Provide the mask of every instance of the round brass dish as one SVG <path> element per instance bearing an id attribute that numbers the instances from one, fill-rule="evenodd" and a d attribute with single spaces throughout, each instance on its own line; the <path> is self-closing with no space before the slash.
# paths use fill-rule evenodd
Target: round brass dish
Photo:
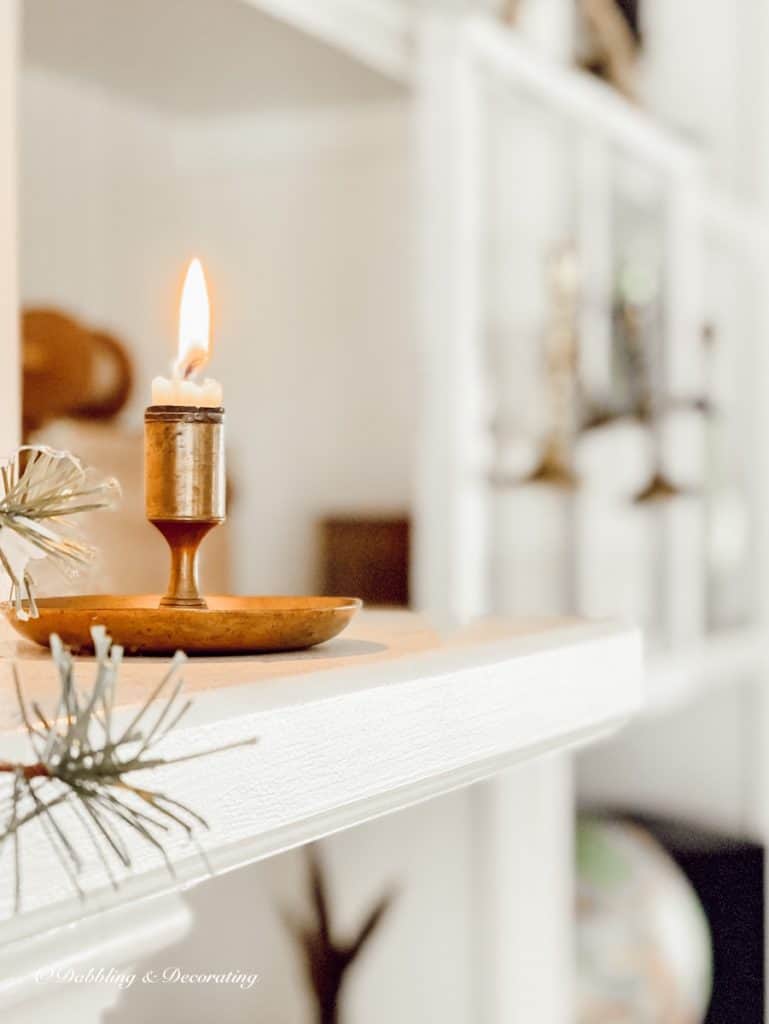
<path id="1" fill-rule="evenodd" d="M 160 595 L 93 595 L 38 599 L 39 618 L 23 621 L 18 618 L 12 605 L 2 607 L 6 618 L 21 635 L 46 647 L 51 633 L 57 633 L 72 650 L 88 653 L 91 649 L 90 627 L 99 624 L 105 626 L 115 642 L 121 644 L 129 654 L 168 654 L 180 649 L 189 654 L 236 654 L 302 650 L 331 639 L 345 628 L 362 603 L 358 598 L 269 596 L 206 596 L 208 608 L 184 608 L 159 606 Z"/>

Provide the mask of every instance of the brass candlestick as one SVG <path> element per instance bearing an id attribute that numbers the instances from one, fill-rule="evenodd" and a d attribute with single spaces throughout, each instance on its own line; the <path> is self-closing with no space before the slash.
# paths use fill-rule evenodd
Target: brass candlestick
<path id="1" fill-rule="evenodd" d="M 74 651 L 93 651 L 92 626 L 100 623 L 128 654 L 170 654 L 179 649 L 189 654 L 236 654 L 303 650 L 331 639 L 344 629 L 361 605 L 359 598 L 300 596 L 257 596 L 211 595 L 206 603 L 200 593 L 197 572 L 198 549 L 206 534 L 225 519 L 224 409 L 157 405 L 145 411 L 145 503 L 147 519 L 162 533 L 171 550 L 171 570 L 167 593 L 161 598 L 156 594 L 123 595 L 103 594 L 38 599 L 39 618 L 19 618 L 14 605 L 2 605 L 2 611 L 20 634 L 46 647 L 54 632 Z"/>
<path id="2" fill-rule="evenodd" d="M 173 406 L 151 406 L 145 410 L 145 505 L 147 518 L 162 534 L 169 546 L 171 554 L 171 570 L 167 592 L 160 602 L 161 606 L 183 608 L 207 608 L 206 602 L 200 593 L 198 579 L 198 556 L 200 544 L 209 531 L 226 519 L 224 436 L 224 410 L 220 408 L 204 408 Z"/>

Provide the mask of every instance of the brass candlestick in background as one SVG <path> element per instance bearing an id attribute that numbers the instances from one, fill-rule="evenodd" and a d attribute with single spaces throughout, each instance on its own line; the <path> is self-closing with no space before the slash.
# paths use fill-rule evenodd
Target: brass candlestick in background
<path id="1" fill-rule="evenodd" d="M 147 518 L 163 535 L 171 550 L 171 570 L 167 592 L 160 602 L 163 607 L 207 608 L 198 584 L 198 556 L 200 544 L 208 532 L 226 519 L 225 488 L 224 409 L 172 406 L 151 406 L 145 410 L 145 505 Z"/>
<path id="2" fill-rule="evenodd" d="M 576 252 L 572 243 L 566 243 L 557 247 L 549 261 L 551 301 L 551 320 L 545 336 L 547 381 L 550 393 L 551 423 L 540 460 L 525 482 L 546 484 L 562 490 L 574 490 L 579 483 L 572 466 L 572 450 L 576 419 L 575 415 L 577 355 L 578 342 L 576 324 L 579 301 L 579 271 Z"/>

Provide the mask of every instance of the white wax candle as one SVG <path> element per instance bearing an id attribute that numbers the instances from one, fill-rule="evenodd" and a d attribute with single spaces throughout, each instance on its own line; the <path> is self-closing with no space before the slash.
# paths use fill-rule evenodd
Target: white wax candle
<path id="1" fill-rule="evenodd" d="M 155 377 L 152 382 L 152 405 L 170 405 L 190 407 L 213 408 L 222 406 L 222 387 L 218 381 L 207 378 L 201 382 L 173 378 Z"/>

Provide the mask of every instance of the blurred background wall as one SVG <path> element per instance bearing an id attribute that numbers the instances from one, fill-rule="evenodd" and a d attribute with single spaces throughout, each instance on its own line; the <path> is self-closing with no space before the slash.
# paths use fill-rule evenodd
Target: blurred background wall
<path id="1" fill-rule="evenodd" d="M 126 430 L 138 429 L 151 377 L 165 371 L 173 352 L 180 273 L 189 253 L 199 253 L 208 268 L 213 290 L 215 369 L 226 390 L 234 488 L 233 528 L 243 550 L 233 569 L 233 585 L 242 591 L 298 592 L 310 589 L 316 575 L 316 520 L 325 513 L 353 509 L 402 510 L 410 499 L 417 382 L 413 322 L 411 187 L 407 103 L 396 96 L 350 106 L 325 103 L 319 111 L 300 106 L 218 114 L 162 109 L 56 69 L 38 66 L 33 58 L 22 74 L 22 301 L 28 305 L 54 305 L 114 332 L 130 347 L 138 385 L 123 420 Z M 56 32 L 41 10 L 39 33 Z M 112 32 L 104 45 L 119 46 Z"/>

